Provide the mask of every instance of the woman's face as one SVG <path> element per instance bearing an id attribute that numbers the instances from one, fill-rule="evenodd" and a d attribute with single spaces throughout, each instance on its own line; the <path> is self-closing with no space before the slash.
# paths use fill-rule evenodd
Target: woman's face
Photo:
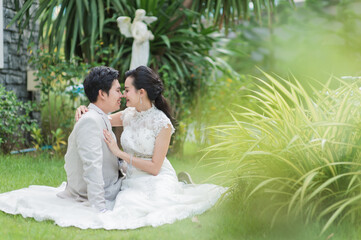
<path id="1" fill-rule="evenodd" d="M 124 94 L 126 99 L 126 106 L 129 107 L 137 107 L 140 103 L 140 90 L 138 90 L 134 87 L 133 82 L 133 78 L 134 77 L 130 76 L 126 78 L 125 83 L 125 90 Z"/>

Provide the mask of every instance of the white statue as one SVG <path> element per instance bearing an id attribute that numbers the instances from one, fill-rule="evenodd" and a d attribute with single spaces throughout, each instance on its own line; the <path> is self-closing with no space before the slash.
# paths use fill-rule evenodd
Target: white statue
<path id="1" fill-rule="evenodd" d="M 154 40 L 154 35 L 148 30 L 147 25 L 157 20 L 157 17 L 149 16 L 151 17 L 145 16 L 146 11 L 142 9 L 138 9 L 135 13 L 135 17 L 132 23 L 130 17 L 121 16 L 117 18 L 117 22 L 121 33 L 127 37 L 133 37 L 134 39 L 132 49 L 132 53 L 131 60 L 130 69 L 134 69 L 137 67 L 142 65 L 147 66 L 149 55 L 149 40 Z"/>

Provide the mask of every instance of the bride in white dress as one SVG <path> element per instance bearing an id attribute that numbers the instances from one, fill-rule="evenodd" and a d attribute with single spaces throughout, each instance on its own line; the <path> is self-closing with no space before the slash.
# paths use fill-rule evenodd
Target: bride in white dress
<path id="1" fill-rule="evenodd" d="M 212 207 L 226 190 L 226 188 L 211 184 L 185 184 L 178 181 L 175 171 L 166 156 L 171 136 L 174 131 L 168 106 L 162 94 L 163 85 L 157 74 L 147 67 L 141 66 L 126 73 L 125 90 L 125 97 L 127 101 L 127 108 L 123 111 L 110 115 L 112 126 L 122 125 L 124 129 L 121 138 L 122 152 L 107 131 L 104 132 L 105 140 L 114 154 L 125 161 L 123 168 L 126 168 L 126 178 L 123 180 L 121 190 L 117 196 L 113 210 L 104 213 L 100 213 L 89 207 L 77 202 L 58 198 L 56 194 L 64 189 L 64 184 L 58 188 L 42 186 L 35 186 L 6 193 L 0 194 L 0 210 L 12 214 L 21 214 L 25 217 L 32 217 L 39 221 L 49 219 L 61 226 L 73 226 L 81 228 L 132 229 L 147 226 L 158 226 L 195 215 L 200 214 Z M 78 118 L 80 114 L 78 109 Z"/>

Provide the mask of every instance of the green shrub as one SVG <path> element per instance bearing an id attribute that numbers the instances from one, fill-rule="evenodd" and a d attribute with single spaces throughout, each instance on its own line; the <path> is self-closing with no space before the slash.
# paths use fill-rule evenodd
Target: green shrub
<path id="1" fill-rule="evenodd" d="M 281 221 L 285 219 L 300 218 L 306 223 L 315 220 L 326 221 L 322 233 L 336 220 L 347 220 L 356 224 L 361 216 L 361 150 L 361 92 L 356 82 L 352 84 L 345 83 L 338 79 L 333 79 L 319 91 L 315 89 L 312 95 L 308 94 L 304 88 L 295 78 L 293 82 L 265 74 L 267 81 L 258 79 L 257 90 L 247 97 L 251 101 L 257 100 L 257 108 L 248 108 L 240 105 L 237 111 L 233 111 L 231 115 L 233 122 L 215 127 L 217 142 L 207 149 L 207 154 L 217 160 L 218 164 L 229 166 L 228 170 L 221 173 L 234 183 L 230 190 L 233 194 L 239 196 L 255 214 L 259 211 L 262 216 L 271 216 L 270 221 Z M 328 87 L 331 83 L 340 85 L 335 90 Z"/>
<path id="2" fill-rule="evenodd" d="M 16 147 L 23 145 L 26 142 L 28 133 L 30 132 L 33 127 L 37 126 L 34 119 L 31 119 L 30 114 L 33 110 L 34 107 L 31 102 L 23 102 L 19 101 L 17 97 L 13 91 L 6 91 L 4 87 L 0 84 L 0 148 L 2 152 L 6 154 Z"/>
<path id="3" fill-rule="evenodd" d="M 40 110 L 41 108 L 41 126 L 44 143 L 49 145 L 56 144 L 51 140 L 55 138 L 54 133 L 60 128 L 65 135 L 70 133 L 74 123 L 74 113 L 76 108 L 87 101 L 81 88 L 77 89 L 71 88 L 74 86 L 82 83 L 85 76 L 90 65 L 81 63 L 79 58 L 74 58 L 68 61 L 61 56 L 39 50 L 30 60 L 32 67 L 37 70 L 35 74 L 39 89 L 41 93 Z"/>

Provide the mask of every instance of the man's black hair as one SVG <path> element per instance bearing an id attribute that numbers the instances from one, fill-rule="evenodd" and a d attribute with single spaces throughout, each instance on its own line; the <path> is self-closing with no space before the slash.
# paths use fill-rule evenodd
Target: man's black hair
<path id="1" fill-rule="evenodd" d="M 97 98 L 99 90 L 101 90 L 105 92 L 109 95 L 109 91 L 112 85 L 113 81 L 119 78 L 119 72 L 113 68 L 102 66 L 99 67 L 96 67 L 92 68 L 88 75 L 86 77 L 83 84 L 85 93 L 90 102 L 93 103 L 97 101 Z"/>

